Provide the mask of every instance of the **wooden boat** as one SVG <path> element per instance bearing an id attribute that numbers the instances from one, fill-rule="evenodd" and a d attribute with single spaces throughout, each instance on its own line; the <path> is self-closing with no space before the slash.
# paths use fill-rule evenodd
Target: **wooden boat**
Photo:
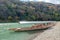
<path id="1" fill-rule="evenodd" d="M 24 31 L 28 31 L 41 29 L 45 29 L 51 27 L 55 25 L 54 23 L 47 23 L 43 24 L 37 24 L 31 27 L 27 27 L 21 28 L 10 28 L 7 30 L 17 31 L 15 32 Z"/>

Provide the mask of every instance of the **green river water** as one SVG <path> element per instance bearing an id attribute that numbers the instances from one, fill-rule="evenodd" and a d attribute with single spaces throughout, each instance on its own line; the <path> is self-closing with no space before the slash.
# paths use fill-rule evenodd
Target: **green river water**
<path id="1" fill-rule="evenodd" d="M 30 27 L 35 24 L 25 24 L 13 23 L 0 23 L 0 40 L 27 40 L 31 37 L 29 36 L 34 33 L 33 31 L 27 32 L 16 32 L 8 30 L 8 28 L 15 28 L 22 27 L 20 28 L 25 27 Z"/>

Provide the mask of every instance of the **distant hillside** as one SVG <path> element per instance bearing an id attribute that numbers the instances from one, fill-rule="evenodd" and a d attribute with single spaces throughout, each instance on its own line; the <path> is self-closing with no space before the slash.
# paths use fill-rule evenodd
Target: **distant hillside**
<path id="1" fill-rule="evenodd" d="M 24 2 L 17 0 L 0 0 L 0 22 L 14 22 L 22 20 L 23 22 L 23 20 L 26 21 L 48 21 L 46 20 L 51 21 L 60 21 L 60 4 L 55 4 L 42 2 Z"/>

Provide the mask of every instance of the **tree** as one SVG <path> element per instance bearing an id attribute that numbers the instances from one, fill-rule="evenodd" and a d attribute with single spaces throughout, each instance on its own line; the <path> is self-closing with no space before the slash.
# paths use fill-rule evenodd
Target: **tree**
<path id="1" fill-rule="evenodd" d="M 13 20 L 12 16 L 8 16 L 8 20 L 11 21 Z"/>

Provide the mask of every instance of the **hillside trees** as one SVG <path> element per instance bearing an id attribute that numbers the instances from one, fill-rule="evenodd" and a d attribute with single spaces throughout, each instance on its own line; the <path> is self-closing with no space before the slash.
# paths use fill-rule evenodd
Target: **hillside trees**
<path id="1" fill-rule="evenodd" d="M 56 4 L 49 3 L 41 2 L 22 2 L 18 0 L 12 1 L 14 0 L 4 0 L 6 1 L 2 0 L 4 1 L 0 1 L 0 21 L 3 22 L 3 21 L 7 22 L 5 21 L 10 22 L 23 21 L 59 21 L 60 19 L 60 5 Z"/>

